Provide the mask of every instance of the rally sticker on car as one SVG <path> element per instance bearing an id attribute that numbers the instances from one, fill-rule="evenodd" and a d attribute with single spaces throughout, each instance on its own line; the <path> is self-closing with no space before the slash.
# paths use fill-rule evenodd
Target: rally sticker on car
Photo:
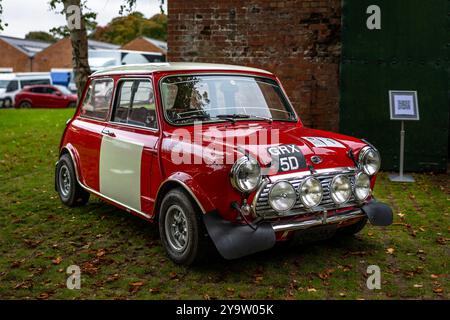
<path id="1" fill-rule="evenodd" d="M 269 147 L 268 152 L 272 157 L 273 161 L 271 167 L 278 166 L 278 172 L 284 172 L 296 170 L 303 169 L 307 167 L 305 158 L 300 148 L 296 145 L 284 145 Z"/>
<path id="2" fill-rule="evenodd" d="M 335 140 L 330 138 L 316 137 L 304 137 L 303 139 L 307 140 L 309 142 L 315 147 L 323 147 L 342 148 L 346 148 L 344 145 L 339 142 Z"/>

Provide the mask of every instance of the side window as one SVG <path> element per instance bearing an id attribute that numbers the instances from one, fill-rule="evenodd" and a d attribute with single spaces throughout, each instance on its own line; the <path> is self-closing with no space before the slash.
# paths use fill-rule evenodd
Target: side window
<path id="1" fill-rule="evenodd" d="M 6 92 L 11 92 L 15 91 L 19 89 L 18 85 L 18 81 L 17 80 L 13 80 L 9 82 L 6 89 Z"/>
<path id="2" fill-rule="evenodd" d="M 105 120 L 109 109 L 113 91 L 114 83 L 112 79 L 101 79 L 97 80 L 93 80 L 91 81 L 82 105 L 81 110 L 81 115 L 101 120 Z"/>
<path id="3" fill-rule="evenodd" d="M 145 79 L 140 80 L 124 80 L 120 82 L 116 100 L 113 121 L 116 122 L 149 128 L 157 128 L 157 122 L 154 96 L 152 84 L 149 80 Z"/>
<path id="4" fill-rule="evenodd" d="M 44 93 L 44 88 L 42 87 L 34 87 L 29 90 L 33 93 L 41 94 Z"/>
<path id="5" fill-rule="evenodd" d="M 48 79 L 33 79 L 31 80 L 21 80 L 21 86 L 22 88 L 26 86 L 33 85 L 50 85 L 50 80 Z"/>

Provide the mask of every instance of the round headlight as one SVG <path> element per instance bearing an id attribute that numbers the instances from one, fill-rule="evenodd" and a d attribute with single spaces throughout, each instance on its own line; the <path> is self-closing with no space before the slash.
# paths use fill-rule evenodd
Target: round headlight
<path id="1" fill-rule="evenodd" d="M 342 204 L 346 202 L 350 199 L 352 192 L 352 188 L 350 180 L 347 176 L 343 175 L 338 175 L 333 178 L 333 179 L 330 185 L 330 192 L 332 200 L 337 204 Z"/>
<path id="2" fill-rule="evenodd" d="M 269 203 L 271 207 L 275 210 L 279 212 L 283 212 L 288 211 L 295 205 L 297 198 L 296 192 L 293 186 L 289 182 L 283 181 L 279 181 L 272 186 L 269 192 Z"/>
<path id="3" fill-rule="evenodd" d="M 323 196 L 323 192 L 322 187 L 320 181 L 313 177 L 309 177 L 302 182 L 299 188 L 300 198 L 301 201 L 305 207 L 310 208 L 314 207 L 319 205 L 321 201 Z"/>
<path id="4" fill-rule="evenodd" d="M 261 171 L 260 167 L 258 163 L 253 157 L 242 157 L 236 161 L 231 170 L 230 176 L 233 187 L 242 192 L 247 193 L 252 191 L 256 189 L 260 183 L 261 179 Z"/>
<path id="5" fill-rule="evenodd" d="M 361 150 L 359 158 L 359 162 L 361 167 L 364 171 L 364 172 L 370 176 L 375 175 L 379 171 L 381 164 L 381 160 L 380 155 L 378 151 L 370 147 L 366 147 Z"/>
<path id="6" fill-rule="evenodd" d="M 356 175 L 355 179 L 355 183 L 354 190 L 355 196 L 358 201 L 363 201 L 367 199 L 370 195 L 371 194 L 370 181 L 370 177 L 366 174 L 361 172 Z"/>

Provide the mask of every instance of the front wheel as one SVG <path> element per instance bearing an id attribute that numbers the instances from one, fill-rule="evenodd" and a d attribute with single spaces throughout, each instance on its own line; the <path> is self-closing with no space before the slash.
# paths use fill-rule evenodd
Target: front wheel
<path id="1" fill-rule="evenodd" d="M 3 107 L 6 108 L 11 108 L 12 106 L 12 100 L 9 98 L 5 98 L 3 102 Z"/>
<path id="2" fill-rule="evenodd" d="M 70 207 L 80 206 L 85 204 L 88 202 L 90 194 L 80 186 L 76 178 L 74 166 L 70 156 L 67 153 L 61 156 L 56 168 L 56 175 L 55 179 L 56 183 L 56 189 L 62 202 L 66 205 Z"/>
<path id="3" fill-rule="evenodd" d="M 200 213 L 189 197 L 180 189 L 174 189 L 167 194 L 162 201 L 160 209 L 159 220 L 159 230 L 162 243 L 170 259 L 178 264 L 186 265 L 190 265 L 200 260 L 205 256 L 207 241 L 205 229 L 201 219 Z"/>
<path id="4" fill-rule="evenodd" d="M 31 108 L 32 106 L 32 104 L 30 102 L 26 101 L 22 101 L 21 103 L 20 101 L 19 108 Z"/>

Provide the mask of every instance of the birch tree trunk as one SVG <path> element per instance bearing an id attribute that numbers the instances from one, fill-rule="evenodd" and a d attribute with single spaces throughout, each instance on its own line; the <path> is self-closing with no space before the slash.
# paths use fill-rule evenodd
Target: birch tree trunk
<path id="1" fill-rule="evenodd" d="M 78 99 L 80 99 L 89 75 L 91 73 L 88 61 L 88 46 L 87 33 L 84 19 L 81 12 L 81 0 L 63 0 L 64 9 L 70 32 L 70 38 L 72 46 L 72 60 L 75 77 L 75 82 L 77 86 L 77 91 Z M 69 10 L 71 6 L 77 6 L 79 9 L 79 20 L 75 22 L 76 27 L 71 27 L 71 23 L 73 24 L 74 14 L 73 10 Z"/>

